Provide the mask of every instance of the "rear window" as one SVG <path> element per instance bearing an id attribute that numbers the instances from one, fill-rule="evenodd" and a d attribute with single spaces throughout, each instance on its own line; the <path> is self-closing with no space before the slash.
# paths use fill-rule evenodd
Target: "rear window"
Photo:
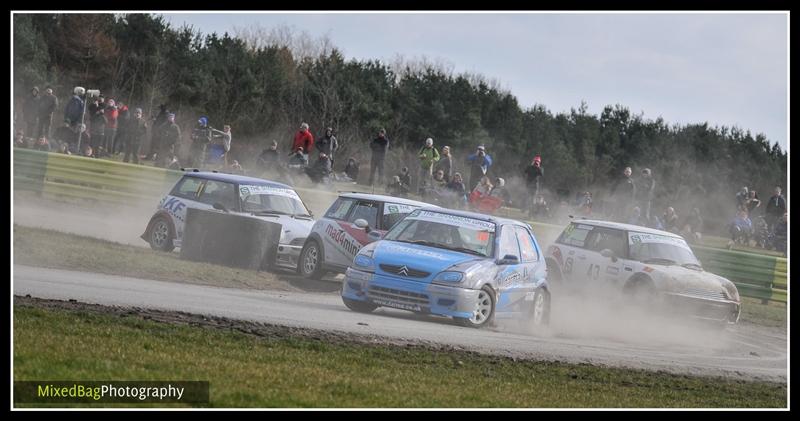
<path id="1" fill-rule="evenodd" d="M 330 207 L 325 215 L 326 218 L 337 220 L 344 220 L 348 213 L 355 203 L 355 199 L 345 198 L 339 197 L 335 203 Z"/>
<path id="2" fill-rule="evenodd" d="M 586 239 L 589 234 L 594 228 L 594 227 L 590 225 L 571 223 L 564 231 L 557 242 L 562 244 L 584 248 L 585 246 Z"/>

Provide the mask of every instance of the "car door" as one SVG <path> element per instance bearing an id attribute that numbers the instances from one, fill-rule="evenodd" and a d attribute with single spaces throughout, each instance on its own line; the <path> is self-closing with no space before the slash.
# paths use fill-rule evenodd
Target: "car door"
<path id="1" fill-rule="evenodd" d="M 496 286 L 498 293 L 496 309 L 496 317 L 502 318 L 507 317 L 512 317 L 514 313 L 521 311 L 525 295 L 524 284 L 522 278 L 523 277 L 520 250 L 514 225 L 503 225 L 500 230 L 499 246 L 498 251 L 498 261 L 510 257 L 516 258 L 517 263 L 506 264 L 499 266 L 496 277 Z"/>
<path id="2" fill-rule="evenodd" d="M 515 231 L 520 249 L 520 256 L 522 269 L 521 288 L 526 300 L 532 300 L 534 292 L 540 280 L 544 279 L 546 273 L 540 262 L 540 252 L 532 235 L 527 228 L 520 226 L 515 226 Z"/>
<path id="3" fill-rule="evenodd" d="M 603 227 L 595 227 L 587 238 L 586 245 L 586 250 L 587 254 L 586 265 L 584 274 L 587 281 L 593 284 L 616 284 L 620 279 L 623 260 L 622 259 L 626 254 L 626 245 L 625 234 L 623 230 Z M 610 250 L 613 254 L 612 258 L 603 255 L 604 250 Z"/>
<path id="4" fill-rule="evenodd" d="M 577 223 L 572 223 L 566 227 L 564 231 L 557 241 L 556 249 L 559 249 L 563 262 L 561 265 L 562 276 L 572 285 L 579 283 L 583 278 L 582 274 L 584 274 L 588 267 L 587 260 L 586 244 L 587 238 L 595 227 L 592 225 Z"/>
<path id="5" fill-rule="evenodd" d="M 381 203 L 373 201 L 360 199 L 349 199 L 353 201 L 345 218 L 332 222 L 331 228 L 326 228 L 327 235 L 322 235 L 326 242 L 325 257 L 326 263 L 342 267 L 350 265 L 357 252 L 365 245 L 377 239 L 370 236 L 365 230 L 356 226 L 355 221 L 359 219 L 364 219 L 372 230 L 378 226 L 378 217 Z M 328 252 L 328 244 L 332 246 L 333 253 Z"/>
<path id="6" fill-rule="evenodd" d="M 188 208 L 206 208 L 206 205 L 198 201 L 198 195 L 205 183 L 204 179 L 193 177 L 183 177 L 174 187 L 167 196 L 162 199 L 159 205 L 159 209 L 167 212 L 170 216 L 174 225 L 176 233 L 176 246 L 179 246 L 182 235 L 184 230 L 186 214 Z"/>

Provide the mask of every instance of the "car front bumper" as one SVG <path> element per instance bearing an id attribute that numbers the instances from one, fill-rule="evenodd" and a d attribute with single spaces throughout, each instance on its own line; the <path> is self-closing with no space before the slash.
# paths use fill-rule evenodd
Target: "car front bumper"
<path id="1" fill-rule="evenodd" d="M 740 303 L 730 300 L 718 300 L 710 299 L 679 293 L 664 293 L 663 295 L 666 303 L 670 306 L 670 309 L 678 314 L 685 314 L 692 318 L 712 321 L 731 324 L 737 323 L 741 312 L 741 307 Z"/>
<path id="2" fill-rule="evenodd" d="M 297 268 L 301 252 L 303 247 L 301 245 L 279 244 L 277 248 L 277 251 L 275 259 L 275 266 L 282 268 L 291 269 L 293 270 Z"/>
<path id="3" fill-rule="evenodd" d="M 465 318 L 472 317 L 478 295 L 480 291 L 452 286 L 433 284 L 361 271 L 349 267 L 346 272 L 342 292 L 342 297 L 350 300 L 368 302 L 377 305 L 417 312 L 445 316 Z"/>

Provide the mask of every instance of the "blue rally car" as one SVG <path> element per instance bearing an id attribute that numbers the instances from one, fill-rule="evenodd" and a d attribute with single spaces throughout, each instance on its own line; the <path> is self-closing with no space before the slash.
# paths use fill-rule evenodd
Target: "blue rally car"
<path id="1" fill-rule="evenodd" d="M 465 327 L 482 327 L 488 325 L 495 318 L 515 318 L 527 320 L 534 327 L 547 324 L 549 319 L 550 299 L 545 260 L 530 227 L 522 222 L 474 213 L 446 209 L 425 207 L 413 211 L 386 233 L 382 240 L 369 244 L 361 249 L 346 272 L 341 294 L 344 304 L 353 311 L 370 312 L 381 306 L 450 317 Z"/>

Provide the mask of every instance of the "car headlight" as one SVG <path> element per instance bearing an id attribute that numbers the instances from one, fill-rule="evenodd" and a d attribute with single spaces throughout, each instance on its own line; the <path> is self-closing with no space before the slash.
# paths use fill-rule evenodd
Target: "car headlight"
<path id="1" fill-rule="evenodd" d="M 367 256 L 363 254 L 358 254 L 354 259 L 354 266 L 358 269 L 364 271 L 374 272 L 375 268 L 374 261 L 372 258 Z"/>
<path id="2" fill-rule="evenodd" d="M 740 298 L 737 287 L 731 282 L 727 282 L 723 284 L 723 285 L 726 291 L 728 298 L 734 301 L 739 302 Z"/>
<path id="3" fill-rule="evenodd" d="M 464 273 L 460 272 L 450 271 L 445 271 L 439 273 L 433 280 L 433 282 L 450 283 L 458 283 L 464 280 Z"/>

